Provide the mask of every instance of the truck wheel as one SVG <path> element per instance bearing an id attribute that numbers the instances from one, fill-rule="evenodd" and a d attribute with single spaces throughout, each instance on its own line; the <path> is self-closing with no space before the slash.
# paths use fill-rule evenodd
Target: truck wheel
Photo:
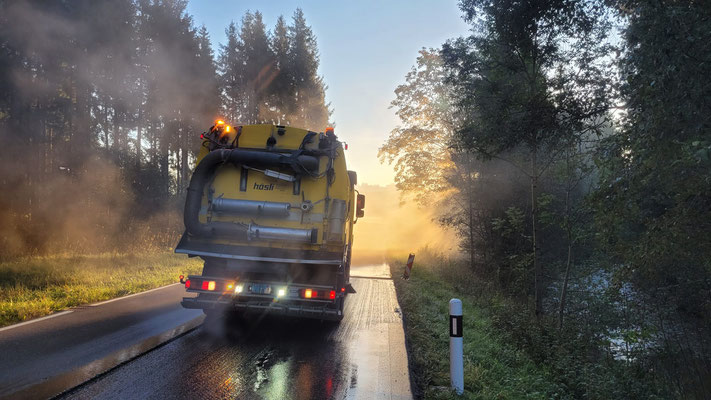
<path id="1" fill-rule="evenodd" d="M 339 313 L 339 314 L 335 320 L 333 321 L 335 324 L 339 324 L 342 320 L 344 316 L 344 310 L 345 296 L 339 298 L 336 302 L 335 308 Z"/>

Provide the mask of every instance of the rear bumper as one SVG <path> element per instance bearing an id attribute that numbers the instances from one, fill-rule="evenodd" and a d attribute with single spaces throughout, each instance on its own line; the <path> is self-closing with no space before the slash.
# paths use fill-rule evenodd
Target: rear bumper
<path id="1" fill-rule="evenodd" d="M 343 254 L 337 252 L 287 249 L 269 248 L 240 245 L 233 245 L 217 244 L 212 241 L 192 237 L 184 233 L 175 249 L 175 253 L 184 254 L 191 256 L 198 256 L 205 259 L 214 258 L 233 260 L 266 262 L 275 263 L 327 265 L 338 266 L 343 263 Z M 269 256 L 264 256 L 267 248 Z"/>
<path id="2" fill-rule="evenodd" d="M 329 304 L 298 304 L 274 302 L 242 302 L 236 301 L 230 297 L 205 298 L 200 296 L 192 298 L 183 298 L 181 304 L 184 308 L 193 309 L 234 309 L 245 313 L 278 315 L 294 317 L 309 318 L 328 320 L 340 320 L 343 316 L 341 310 L 329 307 Z"/>

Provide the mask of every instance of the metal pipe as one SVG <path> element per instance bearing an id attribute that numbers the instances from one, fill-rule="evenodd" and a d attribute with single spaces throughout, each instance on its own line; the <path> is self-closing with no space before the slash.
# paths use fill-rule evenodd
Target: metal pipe
<path id="1" fill-rule="evenodd" d="M 289 211 L 291 207 L 291 203 L 286 203 L 262 201 L 257 201 L 233 199 L 219 197 L 212 200 L 212 210 L 219 213 L 246 215 L 272 217 L 285 217 L 289 216 Z"/>
<path id="2" fill-rule="evenodd" d="M 237 166 L 241 165 L 279 167 L 290 167 L 297 173 L 307 172 L 312 173 L 318 173 L 319 161 L 317 157 L 313 156 L 246 150 L 239 149 L 219 149 L 210 152 L 199 162 L 193 173 L 187 192 L 184 215 L 184 221 L 188 234 L 195 236 L 209 237 L 215 235 L 237 235 L 246 233 L 247 225 L 216 222 L 202 224 L 199 220 L 199 211 L 205 186 L 214 173 L 217 167 L 227 162 L 231 163 Z"/>
<path id="3" fill-rule="evenodd" d="M 316 243 L 318 235 L 317 234 L 317 229 L 300 229 L 273 227 L 261 226 L 254 224 L 250 224 L 247 232 L 249 240 L 265 240 L 288 241 L 292 241 L 306 243 Z"/>

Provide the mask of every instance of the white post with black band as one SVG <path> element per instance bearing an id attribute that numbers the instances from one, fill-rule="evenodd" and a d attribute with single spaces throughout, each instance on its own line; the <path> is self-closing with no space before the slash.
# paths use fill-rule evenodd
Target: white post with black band
<path id="1" fill-rule="evenodd" d="M 457 394 L 462 394 L 464 386 L 463 377 L 463 334 L 462 305 L 461 300 L 457 299 L 451 299 L 449 303 L 450 325 L 450 366 L 451 386 Z"/>

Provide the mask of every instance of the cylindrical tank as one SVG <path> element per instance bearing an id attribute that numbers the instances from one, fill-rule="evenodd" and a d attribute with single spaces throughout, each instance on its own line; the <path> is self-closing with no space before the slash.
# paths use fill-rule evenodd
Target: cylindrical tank
<path id="1" fill-rule="evenodd" d="M 317 238 L 317 229 L 302 229 L 286 228 L 261 226 L 254 224 L 250 224 L 248 230 L 248 236 L 250 240 L 264 240 L 289 241 L 311 243 L 315 243 Z"/>
<path id="2" fill-rule="evenodd" d="M 345 219 L 347 209 L 346 201 L 341 199 L 333 199 L 331 202 L 329 211 L 328 234 L 328 241 L 341 241 L 343 236 Z"/>
<path id="3" fill-rule="evenodd" d="M 247 215 L 271 217 L 287 217 L 291 206 L 290 203 L 286 203 L 262 201 L 256 201 L 220 198 L 212 199 L 212 209 L 214 212 L 230 214 Z"/>

